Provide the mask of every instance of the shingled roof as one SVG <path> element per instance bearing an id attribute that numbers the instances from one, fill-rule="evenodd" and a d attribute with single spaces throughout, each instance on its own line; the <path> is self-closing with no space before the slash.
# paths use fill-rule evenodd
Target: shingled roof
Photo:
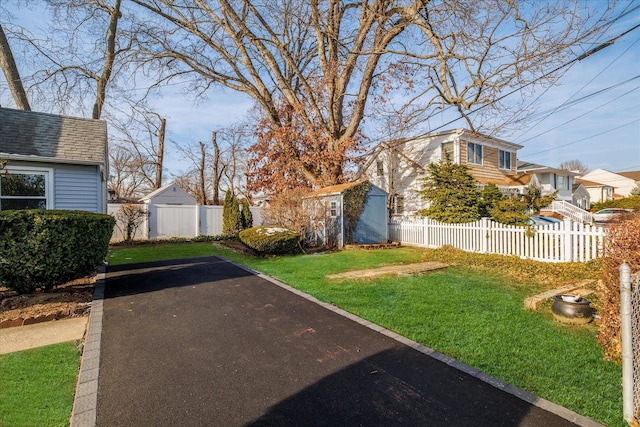
<path id="1" fill-rule="evenodd" d="M 14 158 L 50 161 L 73 162 L 104 164 L 106 160 L 107 134 L 105 121 L 90 119 L 70 117 L 44 113 L 4 108 L 0 107 L 0 158 Z"/>

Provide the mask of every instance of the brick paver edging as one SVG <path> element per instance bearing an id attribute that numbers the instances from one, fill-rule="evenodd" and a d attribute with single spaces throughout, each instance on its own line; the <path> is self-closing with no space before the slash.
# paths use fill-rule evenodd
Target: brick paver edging
<path id="1" fill-rule="evenodd" d="M 81 360 L 70 423 L 70 427 L 95 427 L 96 419 L 98 384 L 101 342 L 105 277 L 106 266 L 102 266 L 99 270 L 96 281 L 94 292 Z"/>

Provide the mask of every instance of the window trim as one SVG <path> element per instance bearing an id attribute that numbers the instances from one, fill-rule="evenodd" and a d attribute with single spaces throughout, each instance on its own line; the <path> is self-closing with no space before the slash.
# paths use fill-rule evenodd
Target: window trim
<path id="1" fill-rule="evenodd" d="M 467 141 L 467 164 L 481 166 L 483 166 L 484 154 L 483 144 Z M 470 149 L 472 145 L 480 148 L 479 156 L 481 161 L 479 163 L 475 161 L 478 153 L 476 148 Z M 470 159 L 470 155 L 473 151 L 473 160 Z"/>
<path id="2" fill-rule="evenodd" d="M 338 202 L 334 200 L 331 200 L 329 204 L 329 216 L 332 218 L 337 218 L 338 214 Z"/>
<path id="3" fill-rule="evenodd" d="M 5 168 L 0 170 L 0 174 L 35 174 L 44 176 L 45 184 L 45 196 L 44 194 L 46 209 L 53 209 L 55 205 L 54 204 L 53 177 L 54 168 L 48 168 L 29 166 L 13 165 L 9 163 Z M 4 198 L 8 199 L 15 198 L 24 198 L 26 197 L 9 196 L 3 197 L 0 192 L 0 199 Z M 25 198 L 31 198 L 35 199 L 40 197 L 28 196 Z M 0 210 L 1 208 L 1 200 L 0 202 Z"/>
<path id="4" fill-rule="evenodd" d="M 498 165 L 499 169 L 504 170 L 512 170 L 511 165 L 512 161 L 511 163 L 512 152 L 506 150 L 498 149 Z M 508 155 L 508 161 L 509 167 L 505 167 L 500 163 L 504 163 L 502 158 L 500 157 L 504 154 L 504 159 L 506 159 Z"/>
<path id="5" fill-rule="evenodd" d="M 404 215 L 405 209 L 405 198 L 404 194 L 397 193 L 392 196 L 392 215 Z"/>

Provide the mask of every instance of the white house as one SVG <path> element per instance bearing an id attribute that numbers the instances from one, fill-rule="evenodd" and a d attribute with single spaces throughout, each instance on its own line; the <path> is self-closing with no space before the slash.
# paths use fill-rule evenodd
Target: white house
<path id="1" fill-rule="evenodd" d="M 597 169 L 582 176 L 582 179 L 607 185 L 614 188 L 614 194 L 619 197 L 626 197 L 630 196 L 633 189 L 640 181 L 640 171 L 622 172 L 613 172 L 603 169 Z"/>
<path id="2" fill-rule="evenodd" d="M 196 205 L 197 203 L 196 199 L 191 195 L 174 183 L 172 183 L 159 188 L 138 200 L 147 204 L 182 205 Z"/>
<path id="3" fill-rule="evenodd" d="M 381 143 L 364 158 L 360 173 L 366 176 L 369 181 L 389 194 L 389 209 L 391 215 L 411 215 L 416 211 L 426 207 L 426 203 L 419 197 L 418 192 L 422 187 L 422 180 L 427 172 L 427 164 L 437 162 L 447 156 L 455 163 L 468 165 L 471 173 L 478 182 L 503 182 L 507 176 L 516 174 L 517 151 L 523 146 L 503 140 L 464 129 L 456 129 L 446 131 L 395 140 Z"/>
<path id="4" fill-rule="evenodd" d="M 582 185 L 586 190 L 589 194 L 591 203 L 600 203 L 614 198 L 614 187 L 604 184 L 587 180 L 582 178 L 576 178 L 576 182 Z"/>
<path id="5" fill-rule="evenodd" d="M 518 175 L 524 175 L 528 174 L 535 175 L 535 183 L 541 187 L 543 195 L 552 193 L 558 190 L 556 200 L 562 200 L 573 203 L 573 187 L 576 177 L 580 173 L 572 172 L 567 170 L 550 167 L 523 161 L 517 161 L 517 167 Z"/>
<path id="6" fill-rule="evenodd" d="M 81 210 L 103 213 L 107 211 L 107 190 L 106 183 L 108 175 L 107 150 L 107 127 L 105 121 L 72 117 L 29 111 L 11 109 L 0 107 L 0 210 L 33 208 Z"/>

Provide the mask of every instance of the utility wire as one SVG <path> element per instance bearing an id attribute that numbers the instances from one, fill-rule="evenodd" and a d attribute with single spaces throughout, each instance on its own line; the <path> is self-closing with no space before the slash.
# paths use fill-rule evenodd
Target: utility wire
<path id="1" fill-rule="evenodd" d="M 539 151 L 532 154 L 527 155 L 527 157 L 534 157 L 538 155 L 546 152 L 551 151 L 581 142 L 611 132 L 630 125 L 635 123 L 640 122 L 640 118 L 616 127 L 602 132 L 597 134 L 591 135 L 587 137 L 574 141 L 561 145 L 544 150 Z"/>
<path id="2" fill-rule="evenodd" d="M 578 116 L 564 122 L 556 126 L 545 131 L 535 135 L 519 143 L 523 143 L 548 133 L 564 125 L 572 122 L 605 106 L 627 95 L 632 93 L 640 88 L 640 86 L 636 86 L 635 88 L 601 105 Z"/>

